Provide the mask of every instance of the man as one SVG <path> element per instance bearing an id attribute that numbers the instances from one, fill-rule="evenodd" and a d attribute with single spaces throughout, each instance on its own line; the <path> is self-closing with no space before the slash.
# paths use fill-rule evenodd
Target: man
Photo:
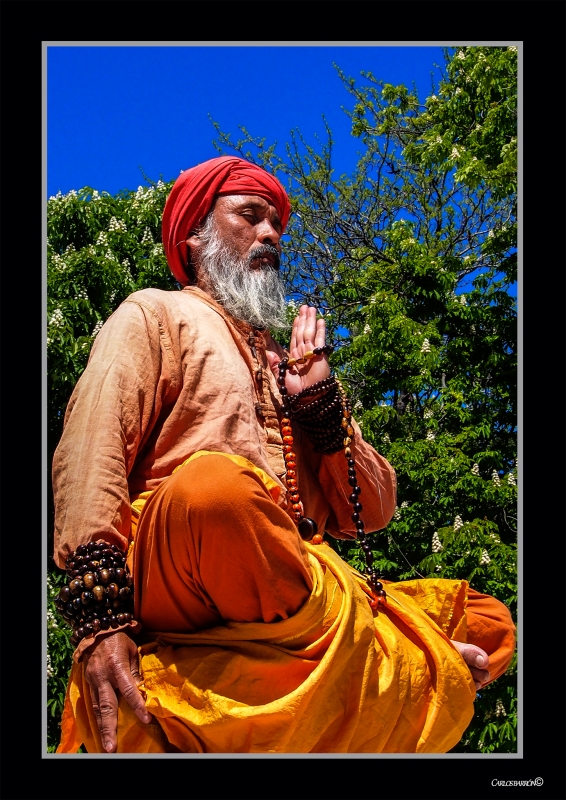
<path id="1" fill-rule="evenodd" d="M 111 615 L 131 589 L 110 583 L 99 558 L 127 548 L 135 599 L 134 615 L 93 616 L 75 633 L 78 641 L 62 725 L 60 752 L 74 752 L 81 743 L 91 752 L 445 752 L 457 743 L 472 717 L 475 689 L 500 675 L 508 665 L 514 647 L 513 624 L 504 605 L 474 592 L 463 581 L 415 581 L 387 585 L 385 602 L 322 541 L 324 534 L 347 539 L 385 527 L 394 513 L 396 486 L 392 467 L 364 441 L 330 374 L 325 345 L 325 324 L 305 305 L 294 322 L 289 355 L 268 334 L 284 326 L 285 292 L 278 275 L 281 238 L 291 212 L 288 197 L 274 176 L 240 159 L 223 156 L 182 173 L 168 198 L 163 217 L 163 242 L 168 262 L 183 291 L 167 292 L 150 289 L 132 294 L 109 319 L 96 339 L 88 365 L 71 398 L 52 471 L 56 505 L 55 558 L 77 581 L 64 596 L 79 609 L 94 607 L 89 585 L 99 580 L 100 608 Z M 336 431 L 322 431 L 320 419 L 349 432 L 339 450 L 324 443 L 336 440 Z M 102 542 L 87 567 L 87 544 Z M 306 517 L 311 527 L 309 536 L 300 525 Z"/>

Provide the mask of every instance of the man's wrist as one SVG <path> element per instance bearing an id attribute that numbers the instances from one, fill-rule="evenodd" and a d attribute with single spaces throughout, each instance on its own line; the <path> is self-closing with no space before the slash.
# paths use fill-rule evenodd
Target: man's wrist
<path id="1" fill-rule="evenodd" d="M 115 545 L 99 541 L 80 546 L 67 557 L 66 568 L 68 583 L 60 591 L 55 603 L 57 609 L 61 615 L 73 628 L 72 644 L 76 646 L 84 639 L 89 639 L 102 632 L 116 630 L 133 622 L 137 625 L 133 619 L 133 581 L 126 563 L 126 553 Z"/>

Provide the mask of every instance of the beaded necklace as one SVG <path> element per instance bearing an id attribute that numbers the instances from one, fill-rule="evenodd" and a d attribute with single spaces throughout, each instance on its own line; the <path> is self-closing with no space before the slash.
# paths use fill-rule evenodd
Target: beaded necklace
<path id="1" fill-rule="evenodd" d="M 341 384 L 337 379 L 333 378 L 317 382 L 296 395 L 289 396 L 285 383 L 285 376 L 288 369 L 298 364 L 304 364 L 315 356 L 332 353 L 333 348 L 329 344 L 306 352 L 301 358 L 283 358 L 278 364 L 279 372 L 277 383 L 282 400 L 282 409 L 281 430 L 283 442 L 283 452 L 286 465 L 286 480 L 292 506 L 293 517 L 302 539 L 316 545 L 322 544 L 323 538 L 315 521 L 303 515 L 303 509 L 298 486 L 296 455 L 293 449 L 294 442 L 291 421 L 293 414 L 293 402 L 301 398 L 314 395 L 327 388 L 332 384 L 337 383 L 342 412 L 341 429 L 338 434 L 321 438 L 333 441 L 339 436 L 348 467 L 348 482 L 352 490 L 348 499 L 353 509 L 352 520 L 356 526 L 359 544 L 363 553 L 365 562 L 365 577 L 372 594 L 370 606 L 374 609 L 386 602 L 386 593 L 376 571 L 372 566 L 374 560 L 369 538 L 365 533 L 363 520 L 360 515 L 363 507 L 359 500 L 362 489 L 357 482 L 355 461 L 351 447 L 355 433 L 352 423 L 352 412 L 351 405 Z M 318 412 L 317 405 L 320 401 L 315 400 L 308 405 L 314 415 Z"/>

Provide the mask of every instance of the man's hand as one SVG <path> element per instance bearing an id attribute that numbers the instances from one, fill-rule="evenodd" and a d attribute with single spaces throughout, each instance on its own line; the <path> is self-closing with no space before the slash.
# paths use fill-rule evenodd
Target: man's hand
<path id="1" fill-rule="evenodd" d="M 299 314 L 294 320 L 289 350 L 291 358 L 301 358 L 305 353 L 317 347 L 323 347 L 326 342 L 325 320 L 321 319 L 317 320 L 316 308 L 304 305 L 300 307 Z M 314 383 L 329 378 L 330 370 L 327 355 L 320 355 L 310 359 L 304 364 L 293 367 L 287 370 L 285 384 L 289 394 L 296 394 Z M 267 349 L 266 354 L 271 368 L 275 377 L 278 377 L 278 365 L 281 357 Z"/>
<path id="2" fill-rule="evenodd" d="M 108 752 L 115 752 L 117 747 L 117 730 L 118 692 L 123 695 L 131 708 L 142 722 L 149 723 L 152 719 L 145 707 L 145 702 L 138 688 L 142 681 L 139 671 L 138 649 L 128 634 L 121 630 L 113 634 L 98 640 L 84 653 L 85 677 L 90 686 L 92 702 L 104 749 Z"/>
<path id="3" fill-rule="evenodd" d="M 489 682 L 490 678 L 490 674 L 488 670 L 489 664 L 489 657 L 485 651 L 475 645 L 452 640 L 452 643 L 461 654 L 469 668 L 475 683 L 476 689 L 478 690 Z"/>

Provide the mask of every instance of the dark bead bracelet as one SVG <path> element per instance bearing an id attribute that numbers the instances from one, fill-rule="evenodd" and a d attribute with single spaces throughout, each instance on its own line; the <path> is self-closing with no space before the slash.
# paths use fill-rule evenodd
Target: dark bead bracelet
<path id="1" fill-rule="evenodd" d="M 302 392 L 287 398 L 291 419 L 301 427 L 313 445 L 314 451 L 326 454 L 337 452 L 343 447 L 344 433 L 342 422 L 342 402 L 336 378 L 332 377 L 318 383 L 318 388 L 310 394 L 317 394 L 323 389 L 324 394 L 307 404 L 298 405 L 297 401 L 309 395 L 309 393 L 317 384 L 312 385 Z"/>
<path id="2" fill-rule="evenodd" d="M 133 620 L 133 580 L 129 572 L 124 551 L 116 546 L 101 542 L 92 542 L 86 545 L 81 545 L 66 558 L 66 571 L 69 581 L 60 591 L 55 603 L 57 610 L 73 629 L 71 643 L 76 647 L 81 640 L 93 636 L 101 630 L 114 629 Z"/>

